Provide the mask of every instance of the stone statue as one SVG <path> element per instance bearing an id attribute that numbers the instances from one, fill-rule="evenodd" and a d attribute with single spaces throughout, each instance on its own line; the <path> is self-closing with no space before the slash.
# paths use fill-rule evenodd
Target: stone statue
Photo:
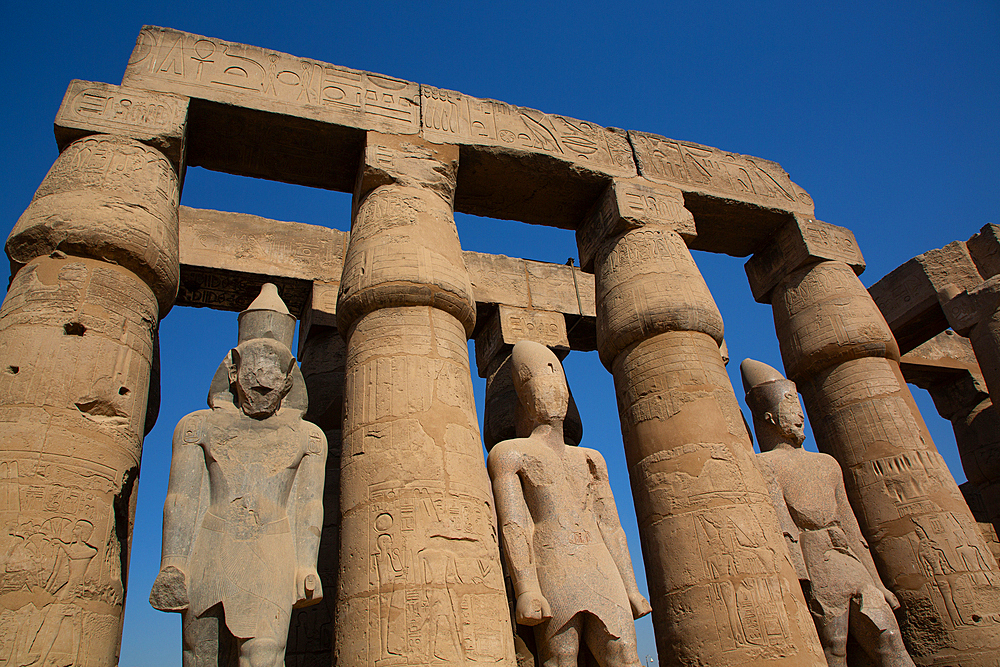
<path id="1" fill-rule="evenodd" d="M 291 610 L 317 602 L 323 597 L 316 562 L 323 520 L 322 498 L 327 442 L 320 428 L 301 419 L 307 405 L 304 381 L 290 349 L 295 321 L 271 284 L 265 284 L 259 297 L 239 317 L 239 343 L 215 374 L 210 391 L 209 409 L 184 416 L 175 429 L 168 492 L 165 504 L 161 566 L 149 599 L 154 608 L 183 613 L 184 666 L 236 665 L 271 667 L 282 666 Z"/>
<path id="2" fill-rule="evenodd" d="M 747 358 L 741 365 L 742 378 L 761 453 L 756 457 L 768 483 L 779 520 L 816 624 L 820 640 L 830 666 L 846 666 L 846 647 L 849 633 L 877 665 L 897 667 L 910 667 L 914 665 L 904 646 L 893 610 L 900 606 L 896 596 L 883 585 L 848 501 L 840 465 L 832 456 L 803 450 L 804 418 L 795 383 L 786 379 L 775 368 Z"/>
<path id="3" fill-rule="evenodd" d="M 517 598 L 515 615 L 517 623 L 534 626 L 540 662 L 545 667 L 575 663 L 583 639 L 600 666 L 640 666 L 633 619 L 649 613 L 652 609 L 637 587 L 624 535 L 610 488 L 606 464 L 598 451 L 564 444 L 563 425 L 568 403 L 568 387 L 560 362 L 548 348 L 529 340 L 516 343 L 511 357 L 515 388 L 526 418 L 518 425 L 519 437 L 496 444 L 488 458 L 504 551 Z"/>

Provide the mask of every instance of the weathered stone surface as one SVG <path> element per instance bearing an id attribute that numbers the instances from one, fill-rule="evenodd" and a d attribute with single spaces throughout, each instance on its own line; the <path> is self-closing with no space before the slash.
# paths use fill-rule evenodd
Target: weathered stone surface
<path id="1" fill-rule="evenodd" d="M 941 308 L 938 294 L 950 283 L 962 289 L 975 286 L 982 280 L 965 244 L 957 241 L 942 248 L 929 251 L 911 259 L 895 269 L 869 288 L 869 292 L 886 319 L 902 351 L 906 352 L 948 328 L 949 324 Z"/>
<path id="2" fill-rule="evenodd" d="M 0 546 L 5 570 L 0 582 L 0 637 L 4 638 L 6 664 L 36 664 L 46 656 L 47 664 L 115 665 L 121 633 L 131 527 L 134 514 L 158 303 L 148 286 L 130 271 L 112 264 L 58 254 L 32 260 L 14 276 L 0 312 Z"/>
<path id="3" fill-rule="evenodd" d="M 611 178 L 636 177 L 635 153 L 648 180 L 680 188 L 703 236 L 697 247 L 741 256 L 749 254 L 793 213 L 812 214 L 812 201 L 775 163 L 647 134 L 604 128 L 592 123 L 355 70 L 259 48 L 152 26 L 142 28 L 122 85 L 191 97 L 189 164 L 212 169 L 350 192 L 367 131 L 421 136 L 428 141 L 461 146 L 463 169 L 457 184 L 455 209 L 468 213 L 574 229 Z"/>
<path id="4" fill-rule="evenodd" d="M 200 664 L 229 662 L 222 646 L 235 645 L 240 664 L 283 664 L 292 607 L 313 605 L 324 597 L 316 562 L 324 516 L 322 503 L 327 446 L 325 435 L 318 426 L 302 420 L 308 403 L 304 379 L 290 351 L 294 322 L 272 285 L 267 285 L 239 319 L 240 341 L 216 372 L 209 394 L 209 409 L 184 416 L 175 430 L 167 498 L 165 503 L 161 568 L 150 594 L 150 603 L 159 610 L 183 613 L 185 659 Z M 215 635 L 216 641 L 200 641 L 207 635 Z"/>
<path id="5" fill-rule="evenodd" d="M 476 337 L 476 361 L 480 377 L 488 377 L 491 371 L 489 367 L 490 361 L 501 355 L 501 352 L 509 353 L 515 343 L 521 340 L 530 340 L 537 342 L 565 355 L 569 350 L 565 319 L 561 313 L 555 312 L 517 308 L 501 304 L 496 308 L 495 321 L 482 328 L 482 335 Z"/>
<path id="6" fill-rule="evenodd" d="M 633 620 L 652 611 L 648 602 L 637 589 L 626 542 L 611 492 L 606 465 L 599 451 L 564 444 L 563 423 L 569 403 L 569 390 L 558 358 L 541 343 L 524 340 L 514 346 L 509 369 L 526 419 L 516 438 L 499 443 L 490 453 L 488 462 L 505 556 L 516 597 L 515 617 L 519 624 L 534 626 L 539 659 L 542 663 L 567 662 L 574 665 L 584 638 L 600 665 L 639 665 Z"/>
<path id="7" fill-rule="evenodd" d="M 239 310 L 251 300 L 264 282 L 273 282 L 279 286 L 283 297 L 291 312 L 301 316 L 313 302 L 320 306 L 330 303 L 329 293 L 323 298 L 322 284 L 328 282 L 339 285 L 347 239 L 344 232 L 315 225 L 277 221 L 246 214 L 229 213 L 181 206 L 179 210 L 180 228 L 179 238 L 181 275 L 177 305 L 210 307 L 225 310 Z M 313 294 L 315 283 L 320 283 L 319 294 Z M 334 286 L 333 302 L 337 298 Z"/>
<path id="8" fill-rule="evenodd" d="M 457 148 L 371 134 L 364 155 L 367 164 L 359 171 L 350 238 L 337 310 L 338 328 L 347 342 L 341 494 L 342 524 L 335 640 L 338 665 L 353 666 L 424 663 L 513 665 L 514 655 L 488 477 L 484 468 L 469 367 L 467 340 L 475 325 L 475 308 L 452 214 L 452 205 L 458 154 Z"/>
<path id="9" fill-rule="evenodd" d="M 754 298 L 761 303 L 769 303 L 771 290 L 788 274 L 808 264 L 821 261 L 837 261 L 848 264 L 858 276 L 864 271 L 865 263 L 852 232 L 848 229 L 805 217 L 796 217 L 794 221 L 784 226 L 764 248 L 756 253 L 746 263 L 745 268 Z"/>
<path id="10" fill-rule="evenodd" d="M 1000 274 L 974 287 L 961 292 L 953 285 L 947 286 L 941 293 L 942 307 L 950 325 L 956 332 L 968 336 L 970 340 L 994 405 L 1000 405 Z"/>
<path id="11" fill-rule="evenodd" d="M 971 237 L 965 244 L 983 279 L 988 279 L 1000 273 L 1000 225 L 994 224 L 987 224 L 976 234 Z"/>
<path id="12" fill-rule="evenodd" d="M 74 141 L 89 134 L 105 134 L 120 135 L 148 144 L 162 152 L 171 162 L 178 173 L 183 175 L 185 160 L 185 135 L 187 127 L 188 98 L 164 93 L 158 93 L 101 83 L 72 80 L 56 116 L 54 128 L 57 143 L 61 151 Z"/>
<path id="13" fill-rule="evenodd" d="M 906 651 L 893 610 L 901 605 L 894 594 L 884 587 L 848 500 L 840 465 L 831 455 L 804 451 L 804 418 L 795 385 L 768 365 L 747 358 L 740 364 L 747 403 L 751 410 L 760 453 L 756 459 L 768 480 L 772 500 L 793 561 L 797 567 L 829 665 L 846 665 L 848 631 L 877 665 L 914 666 Z M 871 626 L 875 631 L 859 630 Z"/>
<path id="14" fill-rule="evenodd" d="M 654 614 L 654 627 L 661 664 L 761 665 L 766 664 L 823 665 L 823 655 L 780 533 L 765 481 L 753 461 L 752 446 L 719 350 L 723 332 L 722 318 L 682 238 L 667 226 L 652 225 L 628 231 L 601 244 L 594 263 L 597 300 L 597 344 L 602 361 L 614 376 L 621 425 Z"/>
<path id="15" fill-rule="evenodd" d="M 580 226 L 577 235 L 578 250 L 582 267 L 586 270 L 592 270 L 595 255 L 599 245 L 630 229 L 635 229 L 650 224 L 658 224 L 667 226 L 682 237 L 689 245 L 696 237 L 694 218 L 684 206 L 683 193 L 675 188 L 659 186 L 636 179 L 615 179 L 606 189 L 597 203 Z"/>
<path id="16" fill-rule="evenodd" d="M 587 273 L 571 266 L 546 263 L 474 252 L 466 250 L 463 254 L 477 304 L 503 304 L 515 307 L 550 311 L 593 318 L 595 314 L 594 305 L 594 278 L 592 273 Z"/>
<path id="17" fill-rule="evenodd" d="M 115 263 L 133 272 L 147 283 L 157 296 L 161 318 L 169 311 L 177 294 L 179 277 L 177 204 L 179 200 L 178 176 L 170 162 L 161 152 L 131 139 L 107 135 L 91 135 L 75 141 L 61 153 L 39 187 L 31 203 L 18 221 L 7 240 L 6 249 L 13 271 L 34 258 L 58 251 L 71 255 L 95 258 Z"/>
<path id="18" fill-rule="evenodd" d="M 786 275 L 771 292 L 774 319 L 786 372 L 802 391 L 819 450 L 834 456 L 843 468 L 847 493 L 885 582 L 903 604 L 901 628 L 908 651 L 918 665 L 993 665 L 1000 642 L 1000 575 L 995 562 L 981 556 L 988 553 L 971 514 L 921 418 L 900 371 L 897 347 L 885 320 L 849 265 L 839 261 L 820 261 Z"/>

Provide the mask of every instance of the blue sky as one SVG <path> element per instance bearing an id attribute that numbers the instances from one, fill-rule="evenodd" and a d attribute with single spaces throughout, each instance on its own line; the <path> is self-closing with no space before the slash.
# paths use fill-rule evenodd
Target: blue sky
<path id="1" fill-rule="evenodd" d="M 852 228 L 869 265 L 861 279 L 867 286 L 912 256 L 971 235 L 988 222 L 1000 222 L 995 199 L 1000 189 L 1000 6 L 997 2 L 767 3 L 575 2 L 566 6 L 541 2 L 316 3 L 317 7 L 294 7 L 250 1 L 232 5 L 209 0 L 198 3 L 132 2 L 114 9 L 93 3 L 6 3 L 2 81 L 11 98 L 0 109 L 7 149 L 0 156 L 2 186 L 0 230 L 11 229 L 56 156 L 51 123 L 71 78 L 118 83 L 141 25 L 153 24 L 260 46 L 617 127 L 647 131 L 778 161 L 813 197 L 818 219 Z M 162 323 L 163 403 L 158 424 L 145 442 L 121 665 L 177 665 L 180 661 L 179 617 L 153 611 L 145 600 L 158 566 L 160 520 L 173 426 L 184 414 L 203 407 L 211 375 L 235 340 L 235 314 L 177 307 Z M 348 229 L 350 195 L 228 176 L 190 168 L 181 203 Z M 611 380 L 593 353 L 570 355 L 565 367 L 585 421 L 584 445 L 600 449 L 607 458 L 638 574 L 641 560 Z M 740 259 L 695 253 L 725 319 L 733 382 L 739 389 L 738 362 L 747 355 L 781 367 L 769 308 L 752 301 Z M 464 248 L 561 263 L 577 254 L 573 233 L 503 221 L 457 216 Z M 959 481 L 964 481 L 949 423 L 939 418 L 925 393 L 914 392 L 935 440 Z M 648 618 L 639 623 L 640 655 L 655 655 Z M 484 383 L 474 376 L 480 412 Z"/>

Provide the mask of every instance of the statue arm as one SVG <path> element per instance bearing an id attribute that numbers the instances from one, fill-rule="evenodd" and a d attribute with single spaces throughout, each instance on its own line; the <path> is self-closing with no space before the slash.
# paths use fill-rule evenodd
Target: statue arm
<path id="1" fill-rule="evenodd" d="M 533 536 L 534 524 L 524 497 L 520 476 L 519 454 L 503 447 L 502 442 L 488 456 L 488 470 L 492 482 L 501 539 L 517 600 L 516 607 L 516 621 L 525 625 L 535 625 L 551 617 L 551 610 L 541 591 L 534 562 L 533 547 Z"/>
<path id="2" fill-rule="evenodd" d="M 306 423 L 310 427 L 307 435 L 308 441 L 305 454 L 300 462 L 296 475 L 296 496 L 292 501 L 296 503 L 295 519 L 296 579 L 296 606 L 307 606 L 320 601 L 324 595 L 317 569 L 317 560 L 323 521 L 323 496 L 327 450 L 327 441 L 322 431 L 314 425 Z"/>
<path id="3" fill-rule="evenodd" d="M 188 562 L 196 531 L 202 484 L 207 473 L 200 441 L 201 414 L 194 413 L 185 417 L 178 423 L 173 435 L 171 464 L 163 517 L 163 533 L 160 571 L 154 583 L 149 601 L 155 608 L 166 611 L 182 611 L 188 607 L 187 587 Z"/>
<path id="4" fill-rule="evenodd" d="M 833 461 L 837 480 L 836 493 L 838 508 L 838 519 L 852 550 L 871 575 L 874 584 L 883 594 L 890 606 L 894 609 L 898 609 L 901 605 L 895 595 L 885 587 L 876 568 L 867 543 L 862 534 L 856 518 L 848 500 L 839 463 Z"/>
<path id="5" fill-rule="evenodd" d="M 757 459 L 758 465 L 767 482 L 772 504 L 775 509 L 779 526 L 785 539 L 791 561 L 798 577 L 802 582 L 810 579 L 804 560 L 799 542 L 800 532 L 798 527 L 792 518 L 781 486 L 766 460 L 760 457 L 765 455 L 758 455 Z"/>
<path id="6" fill-rule="evenodd" d="M 639 618 L 651 612 L 651 606 L 638 589 L 627 545 L 626 535 L 622 527 L 613 496 L 606 464 L 600 453 L 594 450 L 587 450 L 587 455 L 590 466 L 593 486 L 596 492 L 594 506 L 601 535 L 618 569 L 625 587 L 632 608 L 633 618 Z"/>

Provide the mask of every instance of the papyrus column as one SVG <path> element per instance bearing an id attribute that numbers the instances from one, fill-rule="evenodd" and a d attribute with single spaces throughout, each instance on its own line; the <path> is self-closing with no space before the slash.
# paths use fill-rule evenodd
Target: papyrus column
<path id="1" fill-rule="evenodd" d="M 811 219 L 797 218 L 780 230 L 769 247 L 751 258 L 746 267 L 755 299 L 771 304 L 786 375 L 799 385 L 819 449 L 834 456 L 842 466 L 849 498 L 883 579 L 902 601 L 901 630 L 912 657 L 920 665 L 995 665 L 1000 644 L 1000 576 L 958 487 L 933 443 L 900 372 L 898 348 L 886 322 L 856 275 L 865 266 L 851 231 Z"/>
<path id="2" fill-rule="evenodd" d="M 3 576 L 0 586 L 0 628 L 6 664 L 105 667 L 118 662 L 130 543 L 157 323 L 174 302 L 179 277 L 177 211 L 187 105 L 183 99 L 73 81 L 57 118 L 56 134 L 63 149 L 7 240 L 6 250 L 16 271 L 0 312 L 0 550 Z"/>
<path id="3" fill-rule="evenodd" d="M 603 363 L 613 374 L 651 601 L 659 657 L 662 665 L 823 665 L 825 661 L 763 479 L 754 463 L 751 444 L 719 348 L 724 334 L 721 315 L 681 235 L 693 236 L 695 224 L 678 191 L 616 180 L 577 233 L 582 267 L 594 266 L 597 297 L 597 345 Z"/>
<path id="4" fill-rule="evenodd" d="M 355 191 L 352 226 L 337 310 L 338 327 L 347 341 L 341 481 L 341 534 L 335 659 L 340 666 L 513 664 L 513 651 L 489 479 L 485 468 L 472 390 L 467 343 L 475 325 L 475 306 L 453 218 L 453 201 L 458 158 L 457 146 L 428 144 L 417 139 L 369 133 Z"/>

